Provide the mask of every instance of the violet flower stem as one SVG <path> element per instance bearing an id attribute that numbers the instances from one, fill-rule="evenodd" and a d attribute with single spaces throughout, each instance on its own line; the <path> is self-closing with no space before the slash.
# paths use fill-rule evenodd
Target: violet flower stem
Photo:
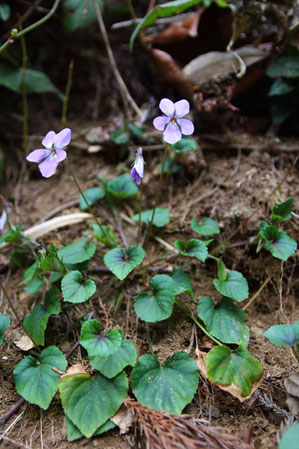
<path id="1" fill-rule="evenodd" d="M 19 323 L 21 323 L 21 325 L 24 331 L 37 348 L 38 348 L 38 344 L 35 342 L 33 338 L 30 334 L 25 328 L 23 323 L 19 318 L 16 310 L 12 303 L 6 290 L 1 280 L 0 281 L 0 287 L 2 290 L 6 299 L 9 304 L 14 315 L 18 322 Z"/>
<path id="2" fill-rule="evenodd" d="M 27 54 L 27 49 L 25 40 L 24 36 L 21 36 L 22 61 L 21 84 L 22 93 L 23 113 L 23 141 L 24 153 L 26 154 L 27 153 L 28 141 L 28 99 L 27 95 L 26 78 L 25 80 L 26 75 L 27 63 L 28 59 Z"/>
<path id="3" fill-rule="evenodd" d="M 165 146 L 163 158 L 160 175 L 158 187 L 155 200 L 154 206 L 150 223 L 148 228 L 144 246 L 146 248 L 149 241 L 150 236 L 152 228 L 154 218 L 157 205 L 158 205 L 159 199 L 161 193 L 162 187 L 162 183 L 164 171 L 164 169 L 167 153 L 167 146 Z"/>
<path id="4" fill-rule="evenodd" d="M 83 199 L 87 207 L 89 212 L 93 217 L 100 228 L 103 234 L 106 236 L 106 233 L 104 229 L 100 223 L 99 222 L 95 215 L 94 215 L 88 202 L 85 195 L 82 190 L 74 173 L 71 167 L 69 160 L 67 158 L 67 163 L 69 172 L 73 179 L 77 188 Z"/>
<path id="5" fill-rule="evenodd" d="M 61 123 L 64 124 L 65 124 L 66 120 L 67 110 L 70 93 L 70 91 L 72 83 L 72 78 L 74 63 L 74 61 L 72 60 L 69 65 L 67 82 L 65 94 L 63 103 L 62 112 Z"/>
<path id="6" fill-rule="evenodd" d="M 249 306 L 259 295 L 265 287 L 270 280 L 270 278 L 267 278 L 262 285 L 254 295 L 253 295 L 242 309 L 243 309 L 244 312 Z"/>
<path id="7" fill-rule="evenodd" d="M 142 195 L 142 190 L 143 184 L 141 179 L 141 182 L 139 192 L 139 211 L 138 228 L 137 245 L 138 246 L 139 246 L 141 239 L 142 226 L 141 223 L 141 213 Z"/>
<path id="8" fill-rule="evenodd" d="M 6 423 L 10 418 L 13 414 L 17 412 L 25 401 L 26 400 L 22 397 L 6 414 L 0 417 L 0 427 Z"/>
<path id="9" fill-rule="evenodd" d="M 44 23 L 49 19 L 50 19 L 57 9 L 60 2 L 60 0 L 55 0 L 55 2 L 53 6 L 47 15 L 35 23 L 29 26 L 23 30 L 19 32 L 13 33 L 13 29 L 10 37 L 0 48 L 0 53 L 5 49 L 9 46 L 8 45 L 12 43 L 19 38 L 34 29 L 38 27 Z"/>

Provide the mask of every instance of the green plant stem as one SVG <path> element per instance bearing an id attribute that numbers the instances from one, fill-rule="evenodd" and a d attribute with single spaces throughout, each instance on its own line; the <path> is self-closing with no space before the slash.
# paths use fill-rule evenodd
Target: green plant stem
<path id="1" fill-rule="evenodd" d="M 107 236 L 107 235 L 104 229 L 98 220 L 93 213 L 89 204 L 80 186 L 74 173 L 72 169 L 68 157 L 67 159 L 67 163 L 69 172 L 73 179 L 77 188 L 83 199 L 87 207 L 89 212 L 94 218 L 97 224 L 100 228 L 103 234 L 103 235 Z"/>
<path id="2" fill-rule="evenodd" d="M 22 61 L 21 84 L 22 93 L 23 109 L 23 143 L 24 153 L 26 154 L 27 153 L 28 143 L 28 101 L 26 83 L 26 77 L 27 61 L 28 61 L 26 44 L 24 36 L 21 36 L 20 41 L 21 41 L 22 57 Z"/>
<path id="3" fill-rule="evenodd" d="M 141 219 L 141 212 L 142 196 L 143 184 L 141 180 L 141 182 L 139 192 L 139 211 L 138 228 L 137 245 L 138 246 L 139 246 L 141 239 L 142 226 Z"/>
<path id="4" fill-rule="evenodd" d="M 167 153 L 167 146 L 165 146 L 163 158 L 160 175 L 158 187 L 155 200 L 152 216 L 150 221 L 145 240 L 144 248 L 146 248 L 149 241 L 150 236 L 152 228 L 154 218 L 156 209 L 159 199 L 162 188 L 162 183 L 164 171 L 164 169 Z"/>
<path id="5" fill-rule="evenodd" d="M 8 303 L 14 315 L 18 322 L 19 323 L 21 323 L 21 325 L 24 331 L 28 336 L 30 339 L 34 344 L 39 351 L 38 345 L 34 340 L 30 334 L 25 328 L 22 321 L 19 318 L 16 310 L 10 299 L 8 294 L 1 280 L 0 281 L 0 288 L 1 288 Z"/>
<path id="6" fill-rule="evenodd" d="M 132 0 L 127 0 L 127 4 L 128 6 L 129 12 L 133 20 L 135 26 L 137 26 L 138 25 L 136 13 L 133 5 Z M 141 31 L 138 33 L 138 37 L 141 44 L 145 50 L 148 50 L 148 46 L 144 37 L 143 33 Z"/>
<path id="7" fill-rule="evenodd" d="M 155 354 L 153 350 L 151 337 L 150 333 L 149 324 L 148 322 L 145 322 L 146 331 L 147 335 L 148 343 L 151 354 L 155 357 Z"/>
<path id="8" fill-rule="evenodd" d="M 176 299 L 175 302 L 175 304 L 189 316 L 197 326 L 201 329 L 203 333 L 209 337 L 212 341 L 218 345 L 224 346 L 223 345 L 218 339 L 214 337 L 208 332 L 204 326 L 199 323 L 199 322 L 193 315 L 180 301 Z"/>
<path id="9" fill-rule="evenodd" d="M 35 23 L 31 25 L 23 30 L 16 33 L 11 32 L 11 36 L 0 48 L 0 53 L 4 50 L 12 43 L 19 38 L 23 36 L 27 33 L 35 29 L 44 23 L 51 18 L 57 9 L 61 0 L 55 0 L 53 6 L 47 15 Z"/>
<path id="10" fill-rule="evenodd" d="M 243 306 L 242 310 L 245 311 L 249 306 L 259 295 L 265 287 L 270 280 L 270 278 L 268 278 L 262 285 L 258 290 L 249 300 L 246 305 Z"/>
<path id="11" fill-rule="evenodd" d="M 72 83 L 72 77 L 73 73 L 74 61 L 72 60 L 69 65 L 67 82 L 65 94 L 63 104 L 62 111 L 62 115 L 61 120 L 62 124 L 65 124 L 66 120 L 67 110 L 70 92 L 71 87 Z"/>

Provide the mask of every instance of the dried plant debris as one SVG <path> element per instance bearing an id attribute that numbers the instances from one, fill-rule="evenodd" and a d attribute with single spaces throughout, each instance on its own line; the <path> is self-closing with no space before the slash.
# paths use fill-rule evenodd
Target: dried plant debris
<path id="1" fill-rule="evenodd" d="M 293 415 L 299 415 L 299 372 L 297 372 L 285 380 L 284 383 L 286 390 L 288 394 L 287 398 L 286 403 L 290 411 Z"/>
<path id="2" fill-rule="evenodd" d="M 125 406 L 134 411 L 135 416 L 139 426 L 141 435 L 145 437 L 145 445 L 146 449 L 197 449 L 201 448 L 220 449 L 254 449 L 251 445 L 243 442 L 234 436 L 222 433 L 218 428 L 210 426 L 208 421 L 196 418 L 190 415 L 182 415 L 166 414 L 160 411 L 149 408 L 132 399 L 128 398 L 124 402 Z"/>

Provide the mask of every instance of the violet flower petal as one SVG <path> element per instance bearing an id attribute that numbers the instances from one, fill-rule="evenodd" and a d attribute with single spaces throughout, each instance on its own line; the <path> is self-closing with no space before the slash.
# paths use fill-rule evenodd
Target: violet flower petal
<path id="1" fill-rule="evenodd" d="M 175 110 L 174 103 L 170 100 L 166 98 L 165 98 L 161 100 L 159 106 L 162 112 L 167 116 L 171 118 L 174 114 Z"/>
<path id="2" fill-rule="evenodd" d="M 181 130 L 182 134 L 186 135 L 190 135 L 193 134 L 194 130 L 194 126 L 192 122 L 190 120 L 186 119 L 178 119 L 177 122 L 181 128 Z"/>
<path id="3" fill-rule="evenodd" d="M 130 173 L 131 178 L 134 182 L 134 179 L 139 186 L 141 182 L 141 178 L 135 168 L 134 166 L 132 170 L 131 171 L 131 175 Z"/>
<path id="4" fill-rule="evenodd" d="M 54 159 L 58 162 L 61 162 L 66 159 L 67 155 L 66 151 L 57 149 L 56 152 L 57 153 L 53 156 L 50 156 L 53 161 Z"/>
<path id="5" fill-rule="evenodd" d="M 181 118 L 188 114 L 190 110 L 190 106 L 188 101 L 184 99 L 174 103 L 175 111 L 175 118 Z"/>
<path id="6" fill-rule="evenodd" d="M 167 124 L 170 120 L 170 118 L 165 116 L 157 116 L 153 121 L 153 125 L 157 130 L 164 131 L 165 128 Z"/>
<path id="7" fill-rule="evenodd" d="M 55 174 L 57 167 L 59 162 L 55 159 L 47 158 L 47 159 L 39 164 L 39 166 L 38 166 L 43 177 L 48 178 Z"/>
<path id="8" fill-rule="evenodd" d="M 55 135 L 54 142 L 54 147 L 57 151 L 57 149 L 61 149 L 67 146 L 69 143 L 71 139 L 71 131 L 69 128 L 65 128 L 57 134 Z"/>
<path id="9" fill-rule="evenodd" d="M 39 149 L 32 151 L 30 154 L 26 156 L 26 159 L 31 162 L 34 162 L 39 163 L 44 159 L 51 155 L 51 149 Z"/>
<path id="10" fill-rule="evenodd" d="M 49 131 L 42 141 L 42 145 L 47 148 L 49 149 L 52 148 L 53 142 L 54 144 L 54 139 L 56 135 L 57 134 L 53 131 Z"/>
<path id="11" fill-rule="evenodd" d="M 135 161 L 134 168 L 140 177 L 142 178 L 144 174 L 144 161 L 142 156 L 140 157 L 137 156 Z"/>
<path id="12" fill-rule="evenodd" d="M 170 122 L 165 129 L 165 130 L 163 134 L 164 141 L 170 144 L 174 144 L 178 142 L 181 139 L 182 135 L 180 130 L 177 124 L 175 123 Z"/>

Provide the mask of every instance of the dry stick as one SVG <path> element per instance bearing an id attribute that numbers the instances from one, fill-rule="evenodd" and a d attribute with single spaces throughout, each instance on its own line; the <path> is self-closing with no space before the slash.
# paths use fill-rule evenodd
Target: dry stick
<path id="1" fill-rule="evenodd" d="M 249 306 L 259 295 L 265 287 L 270 280 L 270 276 L 262 285 L 259 289 L 250 299 L 247 303 L 242 309 L 245 311 Z"/>
<path id="2" fill-rule="evenodd" d="M 0 417 L 0 427 L 6 423 L 10 418 L 13 414 L 17 412 L 25 401 L 25 399 L 23 398 L 21 398 L 6 414 Z M 1 436 L 0 439 L 2 438 Z"/>
<path id="3" fill-rule="evenodd" d="M 14 315 L 18 322 L 19 323 L 21 323 L 21 325 L 24 331 L 37 348 L 38 350 L 38 345 L 30 334 L 25 328 L 22 321 L 19 318 L 15 308 L 14 307 L 9 297 L 3 284 L 1 280 L 0 281 L 0 287 L 2 290 L 5 296 L 7 301 L 9 304 Z"/>
<path id="4" fill-rule="evenodd" d="M 74 63 L 74 61 L 72 60 L 69 65 L 68 75 L 66 88 L 65 95 L 63 103 L 62 114 L 61 120 L 62 124 L 65 124 L 68 104 L 71 86 L 72 84 L 72 78 Z"/>
<path id="5" fill-rule="evenodd" d="M 110 44 L 104 23 L 100 9 L 98 4 L 96 0 L 94 0 L 94 5 L 96 12 L 98 22 L 99 26 L 106 49 L 109 60 L 115 77 L 118 84 L 120 94 L 124 105 L 125 113 L 126 117 L 129 117 L 128 103 L 135 112 L 140 119 L 142 114 L 139 108 L 131 96 L 118 70 L 116 63 Z"/>

